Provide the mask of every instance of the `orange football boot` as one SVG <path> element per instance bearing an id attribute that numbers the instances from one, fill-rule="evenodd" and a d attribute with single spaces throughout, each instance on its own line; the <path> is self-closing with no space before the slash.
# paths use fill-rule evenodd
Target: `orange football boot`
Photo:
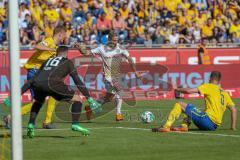
<path id="1" fill-rule="evenodd" d="M 116 114 L 116 121 L 123 121 L 123 116 L 120 114 Z"/>
<path id="2" fill-rule="evenodd" d="M 152 128 L 152 132 L 170 132 L 171 131 L 170 128 L 166 127 L 161 127 L 159 128 Z"/>
<path id="3" fill-rule="evenodd" d="M 188 127 L 178 126 L 180 127 L 171 127 L 171 131 L 184 132 L 188 132 Z"/>

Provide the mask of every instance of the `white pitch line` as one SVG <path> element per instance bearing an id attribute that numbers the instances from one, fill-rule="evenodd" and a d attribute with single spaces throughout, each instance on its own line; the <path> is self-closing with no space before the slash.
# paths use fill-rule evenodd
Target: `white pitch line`
<path id="1" fill-rule="evenodd" d="M 70 126 L 69 128 L 62 128 L 56 129 L 58 128 L 52 129 L 45 129 L 37 128 L 36 131 L 64 131 L 71 130 Z M 86 128 L 88 129 L 93 130 L 104 129 L 108 129 L 115 128 L 117 127 L 95 127 L 97 128 L 93 127 L 95 128 Z M 11 130 L 6 130 L 6 129 L 2 131 L 0 131 L 0 133 L 6 133 Z M 28 129 L 23 129 L 23 132 L 26 132 L 27 130 Z"/>
<path id="2" fill-rule="evenodd" d="M 172 133 L 183 134 L 200 135 L 211 136 L 228 137 L 240 138 L 240 135 L 234 135 L 224 134 L 210 133 L 194 132 L 169 132 Z M 151 131 L 151 129 L 143 128 L 139 128 L 123 127 L 95 127 L 97 128 L 93 127 L 95 128 L 87 128 L 91 130 L 106 129 L 117 129 L 134 130 Z M 48 129 L 50 130 L 44 129 L 35 129 L 38 131 L 63 131 L 72 130 L 69 128 L 63 128 L 61 129 Z M 8 131 L 0 131 L 0 133 L 5 133 Z M 168 133 L 164 133 L 162 134 L 166 134 Z M 22 131 L 27 131 L 25 130 L 24 130 Z"/>
<path id="3" fill-rule="evenodd" d="M 233 135 L 223 134 L 209 133 L 195 132 L 170 132 L 173 133 L 184 134 L 188 134 L 203 135 L 209 135 L 214 136 L 229 137 L 233 137 L 240 138 L 240 135 Z M 149 131 L 152 129 L 140 128 L 136 128 L 122 127 L 114 127 L 117 128 L 121 129 L 134 130 L 138 130 Z"/>
<path id="4" fill-rule="evenodd" d="M 231 137 L 240 138 L 240 135 L 233 135 L 223 134 L 209 133 L 195 132 L 172 132 L 175 133 L 187 134 L 198 135 L 209 135 L 214 136 L 227 137 Z"/>
<path id="5" fill-rule="evenodd" d="M 116 129 L 120 129 L 133 130 L 137 130 L 150 131 L 152 129 L 141 128 L 137 128 L 123 127 L 115 127 Z"/>
<path id="6" fill-rule="evenodd" d="M 35 129 L 38 131 L 44 131 L 48 130 L 57 131 L 64 131 L 71 130 L 70 126 L 69 128 L 55 129 Z M 88 128 L 86 129 L 93 130 L 104 129 L 108 129 L 115 128 L 117 127 L 96 127 L 92 128 Z M 25 129 L 25 131 L 26 131 L 26 130 Z"/>

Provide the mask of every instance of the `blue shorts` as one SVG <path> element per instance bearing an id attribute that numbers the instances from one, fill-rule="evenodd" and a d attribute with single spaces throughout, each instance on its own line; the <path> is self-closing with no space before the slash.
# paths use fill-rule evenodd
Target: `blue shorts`
<path id="1" fill-rule="evenodd" d="M 27 80 L 30 80 L 33 76 L 34 78 L 34 76 L 37 71 L 36 69 L 28 69 L 27 76 Z M 34 92 L 32 87 L 30 87 L 30 91 L 32 99 L 34 99 Z"/>
<path id="2" fill-rule="evenodd" d="M 211 121 L 211 120 L 208 115 L 204 112 L 200 110 L 199 110 L 194 106 L 192 104 L 188 104 L 185 110 L 185 112 L 192 120 L 195 125 L 201 130 L 209 130 L 213 131 L 217 129 L 217 125 Z"/>

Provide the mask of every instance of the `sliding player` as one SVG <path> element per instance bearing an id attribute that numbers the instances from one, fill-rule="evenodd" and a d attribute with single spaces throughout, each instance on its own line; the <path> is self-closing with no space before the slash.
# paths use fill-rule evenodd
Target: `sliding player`
<path id="1" fill-rule="evenodd" d="M 105 97 L 97 101 L 103 104 L 107 102 L 109 102 L 113 97 L 115 101 L 116 111 L 116 121 L 122 121 L 123 117 L 121 113 L 122 100 L 121 95 L 121 88 L 118 83 L 119 83 L 120 73 L 121 62 L 126 59 L 127 59 L 136 75 L 137 78 L 140 78 L 140 73 L 136 72 L 136 68 L 134 63 L 132 59 L 129 55 L 129 52 L 118 43 L 118 36 L 116 32 L 112 30 L 111 30 L 108 36 L 108 41 L 109 39 L 108 45 L 102 45 L 94 49 L 88 50 L 78 44 L 74 46 L 79 50 L 81 54 L 86 55 L 92 54 L 93 55 L 99 55 L 103 63 L 104 82 L 107 90 L 107 93 Z"/>
<path id="2" fill-rule="evenodd" d="M 227 107 L 231 112 L 231 120 L 232 118 L 231 127 L 232 130 L 236 130 L 237 116 L 237 110 L 235 106 L 228 93 L 220 88 L 220 83 L 221 77 L 221 73 L 217 71 L 212 71 L 210 77 L 210 83 L 200 85 L 198 88 L 179 88 L 174 91 L 187 94 L 198 93 L 204 95 L 205 105 L 205 111 L 201 111 L 196 108 L 193 104 L 188 104 L 181 102 L 176 103 L 169 115 L 166 124 L 161 128 L 154 128 L 151 130 L 155 132 L 159 132 L 180 131 L 188 131 L 188 125 L 184 122 L 181 127 L 171 127 L 175 120 L 179 118 L 180 114 L 185 113 L 193 122 L 200 130 L 208 130 L 213 131 L 217 129 L 217 127 L 221 125 L 223 115 Z"/>
<path id="3" fill-rule="evenodd" d="M 94 109 L 98 109 L 102 106 L 91 98 L 89 93 L 87 89 L 81 80 L 78 75 L 77 70 L 74 66 L 73 62 L 66 58 L 68 50 L 68 47 L 60 46 L 57 50 L 57 56 L 53 58 L 49 58 L 41 67 L 34 77 L 29 80 L 22 88 L 22 94 L 28 90 L 31 86 L 34 93 L 34 98 L 35 102 L 34 102 L 31 110 L 29 122 L 27 132 L 28 137 L 33 138 L 35 134 L 34 131 L 36 118 L 47 96 L 51 96 L 55 99 L 59 101 L 63 101 L 72 102 L 72 130 L 81 132 L 84 135 L 89 135 L 89 131 L 79 125 L 79 119 L 82 105 L 80 96 L 72 89 L 64 83 L 64 78 L 69 75 L 71 76 L 74 82 L 81 93 L 85 96 L 89 103 L 93 112 L 94 112 Z"/>
<path id="4" fill-rule="evenodd" d="M 48 58 L 53 57 L 56 55 L 56 50 L 57 46 L 63 42 L 66 36 L 66 32 L 64 28 L 60 26 L 55 28 L 53 37 L 50 37 L 45 39 L 41 42 L 35 46 L 36 51 L 30 58 L 24 66 L 25 70 L 26 68 L 28 72 L 27 74 L 27 78 L 28 80 L 34 76 L 37 71 L 41 66 Z M 55 104 L 56 100 L 51 97 L 49 97 L 48 102 L 47 112 L 45 120 L 43 124 L 43 128 L 47 129 L 51 129 L 52 128 L 51 123 L 52 115 L 55 108 Z M 31 103 L 22 107 L 22 113 L 23 115 L 27 113 L 31 110 L 32 104 L 33 103 Z M 34 99 L 34 93 L 32 89 L 30 89 L 31 94 L 33 99 Z"/>

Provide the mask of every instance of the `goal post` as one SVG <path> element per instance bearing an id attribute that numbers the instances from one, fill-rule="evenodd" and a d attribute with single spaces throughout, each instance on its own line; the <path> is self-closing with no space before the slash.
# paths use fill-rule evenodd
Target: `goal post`
<path id="1" fill-rule="evenodd" d="M 10 83 L 11 107 L 11 115 L 12 119 L 11 134 L 12 160 L 22 160 L 23 158 L 22 134 L 22 127 L 21 106 L 21 99 L 20 86 L 21 88 L 20 79 L 20 59 L 19 38 L 18 17 L 18 11 L 19 13 L 18 4 L 18 0 L 9 0 L 9 11 L 8 15 L 9 21 L 9 48 L 10 70 Z"/>

